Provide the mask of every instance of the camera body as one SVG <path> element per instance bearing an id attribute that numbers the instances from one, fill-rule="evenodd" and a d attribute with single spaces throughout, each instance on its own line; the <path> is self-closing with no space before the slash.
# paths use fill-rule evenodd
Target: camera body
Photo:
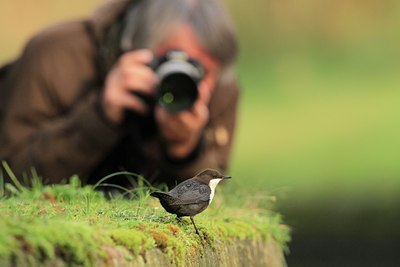
<path id="1" fill-rule="evenodd" d="M 157 92 L 156 97 L 158 103 L 170 112 L 175 113 L 190 109 L 198 97 L 198 85 L 204 76 L 204 68 L 198 61 L 189 57 L 184 51 L 178 50 L 169 50 L 163 57 L 154 59 L 150 64 L 150 66 L 155 72 L 159 79 L 159 83 L 157 87 Z"/>

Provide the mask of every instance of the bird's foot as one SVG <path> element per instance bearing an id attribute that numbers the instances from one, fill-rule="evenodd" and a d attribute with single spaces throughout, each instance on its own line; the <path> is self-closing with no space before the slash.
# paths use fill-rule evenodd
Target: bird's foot
<path id="1" fill-rule="evenodd" d="M 178 223 L 178 224 L 183 225 L 183 224 L 187 224 L 185 220 L 180 217 L 177 216 L 176 219 Z"/>

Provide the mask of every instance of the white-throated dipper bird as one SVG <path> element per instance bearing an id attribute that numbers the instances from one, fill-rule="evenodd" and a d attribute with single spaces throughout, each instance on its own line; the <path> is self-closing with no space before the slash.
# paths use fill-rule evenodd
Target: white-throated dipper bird
<path id="1" fill-rule="evenodd" d="M 225 176 L 216 170 L 210 169 L 206 169 L 201 172 L 192 178 L 184 181 L 168 192 L 157 191 L 150 194 L 152 196 L 158 198 L 161 204 L 167 212 L 178 215 L 178 217 L 189 216 L 195 229 L 196 233 L 200 236 L 199 232 L 195 224 L 193 217 L 207 208 L 213 199 L 216 187 L 221 180 L 232 178 L 229 176 Z"/>

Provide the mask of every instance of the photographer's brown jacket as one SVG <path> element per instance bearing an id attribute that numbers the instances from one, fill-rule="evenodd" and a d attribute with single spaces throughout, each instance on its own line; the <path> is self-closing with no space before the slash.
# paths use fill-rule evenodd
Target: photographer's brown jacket
<path id="1" fill-rule="evenodd" d="M 176 178 L 189 178 L 202 169 L 208 167 L 223 170 L 227 168 L 235 125 L 238 96 L 238 89 L 235 82 L 220 84 L 216 89 L 210 104 L 210 119 L 198 150 L 189 158 L 184 161 L 175 161 L 167 158 L 162 151 L 162 143 L 150 120 L 136 126 L 142 130 L 141 140 L 131 141 L 122 127 L 113 127 L 102 115 L 98 102 L 101 87 L 98 62 L 99 49 L 96 45 L 104 40 L 104 33 L 117 19 L 129 2 L 125 0 L 115 0 L 96 11 L 89 21 L 92 31 L 88 31 L 87 25 L 82 21 L 73 21 L 50 27 L 32 38 L 21 55 L 8 71 L 4 81 L 0 81 L 0 159 L 6 161 L 19 178 L 24 173 L 30 173 L 32 168 L 48 183 L 58 183 L 76 174 L 86 182 L 95 182 L 105 175 L 122 169 L 141 174 L 150 181 L 158 180 L 173 183 Z M 139 141 L 141 148 L 136 150 Z"/>

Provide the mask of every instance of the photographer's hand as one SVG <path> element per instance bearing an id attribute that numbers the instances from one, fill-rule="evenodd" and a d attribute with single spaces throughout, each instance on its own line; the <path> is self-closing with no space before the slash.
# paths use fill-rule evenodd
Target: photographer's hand
<path id="1" fill-rule="evenodd" d="M 141 98 L 131 93 L 135 92 L 150 96 L 155 94 L 155 90 L 154 88 L 157 81 L 156 75 L 148 65 L 154 57 L 150 50 L 143 49 L 124 53 L 119 59 L 117 63 L 107 75 L 105 85 L 104 92 L 101 99 L 101 104 L 105 114 L 111 122 L 117 125 L 123 122 L 125 110 L 131 110 L 141 114 L 145 114 L 149 112 L 149 108 Z"/>

